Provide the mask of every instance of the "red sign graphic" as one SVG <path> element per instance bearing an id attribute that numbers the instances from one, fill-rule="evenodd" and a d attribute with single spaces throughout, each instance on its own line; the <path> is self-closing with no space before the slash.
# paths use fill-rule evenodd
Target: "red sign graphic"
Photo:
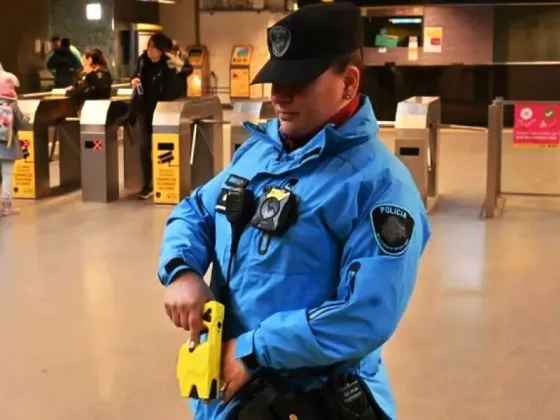
<path id="1" fill-rule="evenodd" d="M 94 141 L 93 150 L 96 151 L 101 151 L 102 149 L 102 142 L 100 140 L 96 140 Z"/>
<path id="2" fill-rule="evenodd" d="M 553 147 L 558 147 L 560 144 L 560 105 L 535 104 L 525 103 L 525 104 L 515 104 L 514 115 L 513 142 L 514 146 Z"/>

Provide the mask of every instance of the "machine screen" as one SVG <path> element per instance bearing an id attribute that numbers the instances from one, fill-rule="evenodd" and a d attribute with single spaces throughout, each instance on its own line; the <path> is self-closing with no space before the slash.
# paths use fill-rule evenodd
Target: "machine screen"
<path id="1" fill-rule="evenodd" d="M 204 52 L 203 48 L 190 48 L 188 51 L 188 56 L 189 60 L 193 66 L 202 66 L 204 58 Z"/>
<path id="2" fill-rule="evenodd" d="M 245 47 L 237 47 L 234 54 L 237 57 L 245 57 L 249 55 L 249 49 Z"/>
<path id="3" fill-rule="evenodd" d="M 251 48 L 246 46 L 236 46 L 234 49 L 232 59 L 232 65 L 242 65 L 246 66 L 250 64 L 251 56 Z"/>

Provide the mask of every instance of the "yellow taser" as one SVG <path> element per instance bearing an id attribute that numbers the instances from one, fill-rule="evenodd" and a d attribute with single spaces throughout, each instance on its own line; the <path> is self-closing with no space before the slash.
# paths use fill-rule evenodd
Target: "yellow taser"
<path id="1" fill-rule="evenodd" d="M 207 340 L 192 349 L 187 342 L 181 346 L 179 353 L 177 367 L 177 374 L 181 396 L 185 398 L 191 398 L 209 400 L 217 398 L 220 386 L 222 335 L 224 316 L 225 310 L 223 305 L 216 301 L 211 301 L 204 305 L 203 322 L 208 334 Z"/>

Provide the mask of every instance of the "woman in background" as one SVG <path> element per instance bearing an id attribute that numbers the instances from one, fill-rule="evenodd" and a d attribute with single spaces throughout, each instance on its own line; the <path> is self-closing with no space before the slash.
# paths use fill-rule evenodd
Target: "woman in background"
<path id="1" fill-rule="evenodd" d="M 82 103 L 86 100 L 106 99 L 110 99 L 111 93 L 112 77 L 105 58 L 102 51 L 97 47 L 86 52 L 83 57 L 82 62 L 84 69 L 80 79 L 73 85 L 67 89 L 70 91 L 70 96 L 75 98 Z"/>

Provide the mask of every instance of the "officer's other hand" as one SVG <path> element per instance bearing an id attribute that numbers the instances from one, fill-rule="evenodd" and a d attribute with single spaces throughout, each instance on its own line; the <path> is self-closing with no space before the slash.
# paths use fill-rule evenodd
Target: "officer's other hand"
<path id="1" fill-rule="evenodd" d="M 190 331 L 190 341 L 193 346 L 199 343 L 200 334 L 204 327 L 202 319 L 203 313 L 203 308 L 206 303 L 215 299 L 209 287 L 198 274 L 191 272 L 187 272 L 177 278 L 168 286 L 164 290 L 164 303 L 167 314 L 176 327 Z"/>
<path id="2" fill-rule="evenodd" d="M 135 79 L 132 79 L 130 84 L 133 89 L 136 89 L 137 87 L 141 82 L 142 81 L 138 78 L 133 78 Z"/>
<path id="3" fill-rule="evenodd" d="M 240 359 L 235 359 L 236 340 L 234 339 L 228 341 L 223 344 L 222 351 L 221 378 L 225 384 L 224 397 L 223 396 L 224 401 L 229 401 L 249 380 L 251 376 L 244 364 Z"/>

